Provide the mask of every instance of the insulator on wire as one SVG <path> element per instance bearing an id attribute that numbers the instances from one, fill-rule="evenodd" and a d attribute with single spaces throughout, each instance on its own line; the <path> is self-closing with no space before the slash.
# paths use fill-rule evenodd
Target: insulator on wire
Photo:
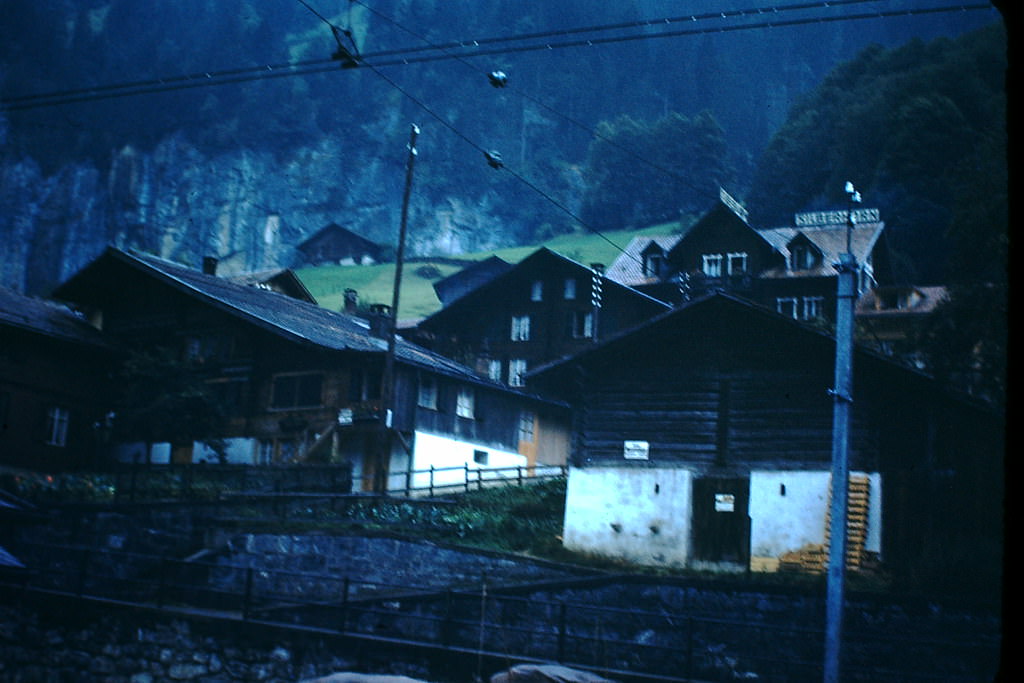
<path id="1" fill-rule="evenodd" d="M 495 169 L 501 169 L 503 166 L 503 161 L 500 153 L 496 151 L 485 151 L 484 155 L 487 161 L 488 165 Z"/>

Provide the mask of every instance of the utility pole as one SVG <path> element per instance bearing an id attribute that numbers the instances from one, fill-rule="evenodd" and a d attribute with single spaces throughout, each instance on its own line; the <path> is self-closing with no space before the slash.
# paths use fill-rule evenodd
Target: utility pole
<path id="1" fill-rule="evenodd" d="M 850 181 L 844 186 L 848 199 L 846 250 L 834 265 L 838 273 L 836 321 L 836 352 L 834 386 L 830 391 L 834 401 L 833 418 L 830 541 L 827 582 L 826 631 L 824 673 L 824 683 L 839 683 L 840 670 L 847 536 L 847 507 L 849 471 L 848 457 L 849 451 L 850 411 L 853 399 L 852 388 L 853 323 L 857 286 L 858 265 L 852 250 L 852 233 L 855 220 L 853 207 L 862 199 Z"/>
<path id="2" fill-rule="evenodd" d="M 397 318 L 400 300 L 400 291 L 402 279 L 409 204 L 411 192 L 415 159 L 417 155 L 416 142 L 420 129 L 416 124 L 412 124 L 408 149 L 407 165 L 401 213 L 399 237 L 396 252 L 396 259 L 390 320 L 387 325 L 387 349 L 381 387 L 381 433 L 380 444 L 381 456 L 375 471 L 373 491 L 383 493 L 386 489 L 386 470 L 390 460 L 392 443 L 391 436 L 394 414 L 396 335 L 397 331 Z"/>

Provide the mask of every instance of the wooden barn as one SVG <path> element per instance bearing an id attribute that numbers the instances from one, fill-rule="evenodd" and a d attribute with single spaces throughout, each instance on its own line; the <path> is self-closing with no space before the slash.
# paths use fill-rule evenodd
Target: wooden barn
<path id="1" fill-rule="evenodd" d="M 309 266 L 332 265 L 367 265 L 383 261 L 384 254 L 383 247 L 335 223 L 329 223 L 299 244 L 296 248 L 301 254 L 302 265 Z"/>
<path id="2" fill-rule="evenodd" d="M 132 349 L 167 349 L 218 396 L 228 415 L 216 435 L 226 440 L 228 461 L 249 464 L 348 460 L 367 486 L 405 486 L 404 477 L 391 482 L 391 472 L 463 466 L 478 469 L 565 463 L 567 448 L 565 407 L 479 377 L 467 367 L 398 338 L 394 350 L 394 390 L 390 416 L 382 402 L 384 370 L 388 355 L 387 310 L 371 320 L 329 310 L 270 290 L 239 283 L 149 256 L 111 248 L 59 287 L 54 295 L 79 307 L 102 326 L 103 334 Z M 187 462 L 211 456 L 200 442 L 171 434 L 162 438 L 163 458 Z M 385 423 L 390 423 L 390 453 L 378 450 Z"/>
<path id="3" fill-rule="evenodd" d="M 833 381 L 835 344 L 831 336 L 781 314 L 721 292 L 689 303 L 575 355 L 537 369 L 527 377 L 529 388 L 557 395 L 573 406 L 575 428 L 563 541 L 569 549 L 641 563 L 738 571 L 821 570 L 827 558 L 833 398 L 828 393 Z M 887 567 L 902 576 L 948 573 L 953 568 L 998 570 L 1001 545 L 1002 416 L 982 406 L 944 394 L 929 377 L 860 348 L 855 352 L 850 460 L 850 565 L 855 568 Z"/>

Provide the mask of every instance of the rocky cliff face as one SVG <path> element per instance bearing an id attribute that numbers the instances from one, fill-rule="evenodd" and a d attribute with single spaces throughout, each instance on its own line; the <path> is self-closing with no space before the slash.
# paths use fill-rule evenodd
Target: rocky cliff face
<path id="1" fill-rule="evenodd" d="M 93 258 L 108 244 L 137 248 L 196 266 L 205 255 L 219 256 L 226 271 L 293 265 L 294 246 L 327 223 L 336 222 L 381 244 L 397 240 L 409 124 L 422 125 L 407 244 L 410 254 L 450 253 L 536 241 L 569 229 L 586 187 L 587 149 L 600 122 L 626 115 L 652 121 L 674 110 L 689 117 L 708 109 L 725 130 L 737 175 L 729 187 L 740 191 L 761 148 L 782 121 L 791 103 L 831 68 L 870 41 L 901 42 L 922 27 L 917 19 L 912 24 L 839 22 L 785 30 L 749 31 L 569 49 L 498 53 L 478 59 L 442 59 L 384 69 L 329 69 L 299 78 L 252 79 L 219 87 L 161 89 L 157 78 L 259 65 L 323 61 L 337 48 L 329 27 L 307 7 L 315 4 L 336 25 L 348 28 L 364 54 L 468 38 L 519 35 L 679 14 L 678 2 L 634 0 L 616 3 L 565 0 L 559 3 L 449 3 L 378 0 L 372 10 L 360 3 L 253 3 L 247 0 L 140 3 L 127 0 L 0 0 L 0 181 L 0 284 L 19 290 L 42 294 Z M 148 95 L 94 99 L 89 88 L 135 81 L 157 84 Z M 23 97 L 58 91 L 79 94 L 59 106 L 25 107 Z M 507 170 L 488 169 L 478 147 L 501 151 Z M 508 89 L 490 88 L 485 74 L 498 67 L 511 75 Z M 967 30 L 949 28 L 950 17 L 934 17 L 932 34 Z M 720 0 L 702 0 L 685 11 L 718 9 Z M 516 181 L 513 169 L 533 186 Z"/>
<path id="2" fill-rule="evenodd" d="M 102 170 L 87 162 L 70 164 L 47 176 L 29 157 L 5 161 L 0 167 L 2 182 L 0 232 L 6 245 L 0 254 L 0 281 L 10 288 L 43 294 L 96 257 L 108 244 L 142 250 L 198 268 L 204 255 L 218 256 L 223 272 L 240 272 L 296 265 L 296 245 L 329 222 L 336 221 L 380 244 L 396 243 L 405 159 L 403 149 L 392 151 L 390 160 L 363 150 L 346 149 L 343 143 L 327 137 L 283 155 L 241 148 L 210 156 L 176 134 L 146 152 L 127 145 L 114 152 L 108 169 Z M 413 194 L 408 248 L 410 253 L 455 253 L 502 245 L 504 234 L 487 226 L 492 197 L 448 197 L 437 203 Z"/>

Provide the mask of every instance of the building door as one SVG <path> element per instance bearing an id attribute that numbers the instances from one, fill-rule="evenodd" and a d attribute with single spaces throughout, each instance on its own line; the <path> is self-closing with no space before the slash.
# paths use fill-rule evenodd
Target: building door
<path id="1" fill-rule="evenodd" d="M 749 493 L 749 478 L 706 477 L 693 480 L 693 556 L 695 560 L 710 562 L 726 562 L 747 565 L 749 560 L 750 519 L 748 511 Z"/>

